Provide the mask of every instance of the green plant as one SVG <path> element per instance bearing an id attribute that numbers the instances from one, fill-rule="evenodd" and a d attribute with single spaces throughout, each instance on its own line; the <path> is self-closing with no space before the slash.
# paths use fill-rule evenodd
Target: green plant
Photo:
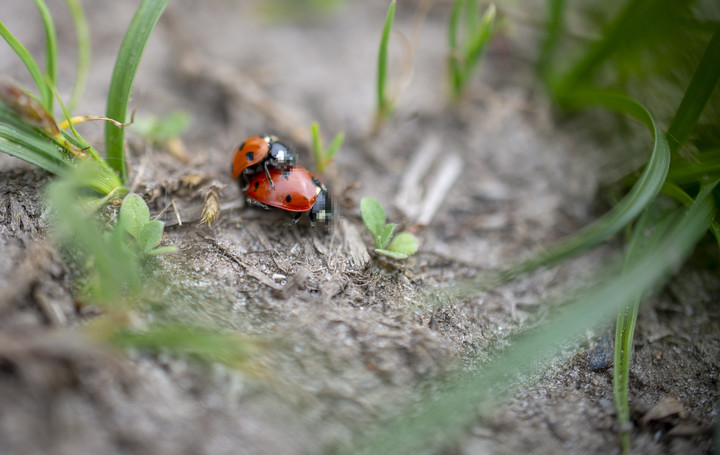
<path id="1" fill-rule="evenodd" d="M 345 137 L 343 132 L 338 133 L 333 140 L 328 148 L 325 148 L 322 138 L 319 131 L 319 126 L 317 122 L 312 122 L 311 131 L 313 143 L 313 154 L 316 168 L 319 173 L 323 173 L 332 161 L 335 155 L 342 145 Z"/>
<path id="2" fill-rule="evenodd" d="M 123 185 L 127 177 L 127 173 L 124 155 L 123 128 L 118 123 L 108 122 L 106 137 L 107 160 L 100 156 L 96 149 L 77 133 L 65 107 L 60 103 L 71 133 L 61 130 L 53 115 L 53 104 L 57 66 L 57 39 L 52 19 L 43 0 L 34 0 L 43 21 L 46 37 L 46 75 L 42 75 L 33 57 L 4 25 L 0 22 L 0 34 L 25 65 L 36 84 L 40 96 L 39 100 L 11 81 L 1 81 L 0 86 L 0 138 L 4 139 L 0 144 L 0 150 L 58 175 L 64 175 L 84 161 L 89 160 L 95 162 L 97 166 L 86 166 L 82 173 L 88 186 L 104 195 L 111 194 L 119 195 L 124 192 Z M 124 121 L 133 78 L 149 35 L 168 1 L 143 0 L 135 15 L 118 55 L 108 98 L 108 117 Z M 78 69 L 71 104 L 75 105 L 86 79 L 89 54 L 89 35 L 82 10 L 76 0 L 70 0 L 68 4 L 78 31 Z M 97 174 L 93 177 L 87 173 L 90 168 Z"/>
<path id="3" fill-rule="evenodd" d="M 462 94 L 473 73 L 480 62 L 487 47 L 498 29 L 495 22 L 496 16 L 496 7 L 491 3 L 480 18 L 477 0 L 455 0 L 452 10 L 448 29 L 449 35 L 449 71 L 453 98 L 458 99 Z M 462 15 L 465 19 L 463 34 L 463 42 L 460 44 L 460 21 Z"/>
<path id="4" fill-rule="evenodd" d="M 397 259 L 405 259 L 417 252 L 419 244 L 417 238 L 412 234 L 408 232 L 402 232 L 398 234 L 393 238 L 397 225 L 393 223 L 386 223 L 386 214 L 382 206 L 376 199 L 365 197 L 360 202 L 362 220 L 374 238 L 375 248 L 375 252 L 382 255 Z"/>
<path id="5" fill-rule="evenodd" d="M 376 114 L 378 121 L 391 115 L 394 109 L 394 103 L 390 98 L 387 92 L 388 66 L 388 52 L 389 40 L 395 13 L 396 4 L 396 0 L 392 0 L 389 6 L 381 37 L 378 55 L 376 94 L 377 107 Z"/>
<path id="6" fill-rule="evenodd" d="M 600 37 L 585 44 L 569 66 L 559 69 L 553 65 L 553 59 L 562 41 L 567 6 L 563 0 L 549 2 L 548 26 L 537 66 L 552 95 L 562 106 L 576 108 L 592 102 L 606 103 L 609 91 L 598 86 L 610 87 L 650 99 L 661 117 L 669 123 L 666 133 L 656 134 L 656 147 L 661 139 L 665 171 L 655 173 L 661 192 L 681 205 L 691 206 L 699 196 L 698 190 L 720 176 L 717 160 L 720 140 L 715 132 L 720 121 L 717 109 L 705 109 L 712 98 L 717 99 L 716 87 L 720 76 L 720 29 L 716 25 L 706 28 L 687 4 L 661 0 L 659 4 L 636 0 L 626 1 L 614 17 L 609 18 Z M 617 318 L 615 351 L 614 390 L 621 447 L 624 453 L 630 453 L 628 391 L 628 381 L 632 351 L 632 339 L 641 297 L 647 289 L 628 297 Z M 647 213 L 638 220 L 628 243 L 626 264 L 632 263 L 635 254 L 647 241 L 640 241 L 646 232 L 661 230 L 662 220 L 648 217 Z M 650 211 L 658 200 L 656 194 L 644 199 L 638 208 Z M 713 220 L 708 226 L 720 247 L 720 224 Z M 654 151 L 643 175 L 657 163 Z M 678 104 L 658 103 L 657 100 L 679 100 Z M 633 172 L 622 181 L 634 181 L 637 177 Z M 694 59 L 687 56 L 695 57 L 694 68 L 686 64 Z"/>
<path id="7" fill-rule="evenodd" d="M 142 255 L 156 255 L 176 251 L 176 247 L 170 246 L 158 247 L 163 235 L 164 223 L 158 220 L 150 220 L 150 215 L 148 207 L 142 198 L 134 193 L 130 193 L 124 199 L 120 208 L 118 220 L 118 228 L 124 230 L 132 239 L 131 243 Z"/>

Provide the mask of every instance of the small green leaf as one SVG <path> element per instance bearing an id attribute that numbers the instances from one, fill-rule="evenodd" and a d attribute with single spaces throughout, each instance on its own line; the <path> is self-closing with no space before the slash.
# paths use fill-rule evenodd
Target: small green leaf
<path id="1" fill-rule="evenodd" d="M 376 248 L 385 248 L 394 234 L 397 225 L 393 223 L 385 225 L 382 230 L 381 234 L 376 238 Z"/>
<path id="2" fill-rule="evenodd" d="M 389 250 L 383 249 L 377 249 L 374 251 L 378 254 L 382 255 L 396 259 L 407 259 L 408 255 L 402 253 L 394 252 Z"/>
<path id="3" fill-rule="evenodd" d="M 365 197 L 361 199 L 360 205 L 362 218 L 365 225 L 375 238 L 379 238 L 382 233 L 386 223 L 386 214 L 380 203 L 376 199 Z"/>
<path id="4" fill-rule="evenodd" d="M 137 239 L 144 253 L 147 253 L 159 244 L 162 238 L 164 223 L 158 220 L 154 220 L 144 225 L 139 234 Z"/>
<path id="5" fill-rule="evenodd" d="M 148 207 L 142 198 L 136 194 L 130 193 L 124 199 L 120 209 L 119 221 L 123 227 L 133 238 L 138 239 L 142 230 L 150 222 L 150 215 Z"/>
<path id="6" fill-rule="evenodd" d="M 408 232 L 402 232 L 393 239 L 387 249 L 395 253 L 402 254 L 407 256 L 412 255 L 416 253 L 419 247 L 419 242 L 416 236 Z"/>

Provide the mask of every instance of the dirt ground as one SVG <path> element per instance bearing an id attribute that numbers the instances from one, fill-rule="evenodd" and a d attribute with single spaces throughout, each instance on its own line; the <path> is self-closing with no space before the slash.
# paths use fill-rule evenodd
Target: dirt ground
<path id="1" fill-rule="evenodd" d="M 514 334 L 543 319 L 558 288 L 593 272 L 616 249 L 610 245 L 554 269 L 541 271 L 498 289 L 433 310 L 417 301 L 421 291 L 502 264 L 576 230 L 598 216 L 597 187 L 630 167 L 629 158 L 608 141 L 591 118 L 557 118 L 533 78 L 530 56 L 535 42 L 533 7 L 513 9 L 504 32 L 497 37 L 463 104 L 450 107 L 446 87 L 446 26 L 450 1 L 437 2 L 423 21 L 415 22 L 420 1 L 399 1 L 396 24 L 412 47 L 412 72 L 404 70 L 402 38 L 393 40 L 394 73 L 406 82 L 395 115 L 375 137 L 371 136 L 377 47 L 387 1 L 346 2 L 335 10 L 302 17 L 270 18 L 261 12 L 262 1 L 176 0 L 170 4 L 148 46 L 136 80 L 132 104 L 140 114 L 164 115 L 179 108 L 192 114 L 193 124 L 183 137 L 188 163 L 129 134 L 133 186 L 168 223 L 166 244 L 179 246 L 179 253 L 162 258 L 156 276 L 166 321 L 180 320 L 264 340 L 252 373 L 190 362 L 171 356 L 116 352 L 95 344 L 80 329 L 92 309 L 78 307 L 66 261 L 48 238 L 48 215 L 40 196 L 50 176 L 8 156 L 0 159 L 0 453 L 266 454 L 325 453 L 351 442 L 360 428 L 414 398 L 436 378 L 453 369 L 470 368 Z M 664 291 L 640 309 L 630 381 L 633 453 L 710 453 L 716 412 L 720 341 L 717 272 L 693 263 L 683 268 Z M 439 452 L 448 454 L 521 453 L 618 453 L 612 389 L 612 336 L 590 333 L 582 349 L 516 394 L 507 405 L 470 423 L 464 436 Z M 347 141 L 324 178 L 336 203 L 338 219 L 331 233 L 324 235 L 305 222 L 286 230 L 287 214 L 244 208 L 240 191 L 227 174 L 233 149 L 247 136 L 272 132 L 297 148 L 302 163 L 311 168 L 308 127 L 317 120 L 326 137 L 344 130 Z M 76 113 L 101 114 L 117 48 L 138 2 L 85 2 L 93 36 L 92 70 L 85 99 Z M 359 199 L 374 196 L 388 209 L 389 218 L 418 233 L 420 252 L 404 264 L 378 258 L 364 246 L 371 240 L 359 217 Z M 34 55 L 42 55 L 44 35 L 32 2 L 5 2 L 0 18 Z M 195 224 L 203 196 L 182 182 L 193 173 L 222 186 L 223 217 L 213 228 Z M 56 19 L 62 57 L 74 62 L 74 32 L 63 1 L 48 1 Z M 450 185 L 425 228 L 418 227 L 410 206 L 446 183 Z M 6 46 L 0 46 L 0 71 L 31 86 L 24 69 Z M 407 176 L 422 155 L 441 158 L 424 166 L 434 171 L 413 187 Z M 75 65 L 62 63 L 59 76 L 61 95 L 69 93 Z M 102 143 L 101 124 L 80 127 L 89 140 Z"/>

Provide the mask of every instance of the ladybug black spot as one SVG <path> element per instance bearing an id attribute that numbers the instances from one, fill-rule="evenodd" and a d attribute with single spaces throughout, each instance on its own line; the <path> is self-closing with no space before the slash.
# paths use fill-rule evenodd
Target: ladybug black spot
<path id="1" fill-rule="evenodd" d="M 259 187 L 259 183 L 260 184 L 257 180 L 254 185 L 254 191 L 257 191 Z"/>
<path id="2" fill-rule="evenodd" d="M 288 204 L 291 200 L 292 199 L 290 194 L 287 194 L 285 198 L 285 199 Z"/>
<path id="3" fill-rule="evenodd" d="M 246 157 L 247 161 L 252 161 L 254 158 L 254 152 L 252 151 L 250 151 L 246 153 Z"/>

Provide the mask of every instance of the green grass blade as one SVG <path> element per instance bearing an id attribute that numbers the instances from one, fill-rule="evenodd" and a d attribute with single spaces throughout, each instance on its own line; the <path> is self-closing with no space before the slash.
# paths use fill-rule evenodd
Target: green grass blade
<path id="1" fill-rule="evenodd" d="M 11 33 L 1 21 L 0 24 L 0 35 L 8 44 L 25 65 L 38 88 L 42 105 L 49 111 L 48 107 L 52 107 L 52 92 L 35 61 L 31 55 L 23 45 Z"/>
<path id="2" fill-rule="evenodd" d="M 612 55 L 617 48 L 635 39 L 642 31 L 637 29 L 638 17 L 646 13 L 647 9 L 652 7 L 647 0 L 627 0 L 622 9 L 601 39 L 590 44 L 587 49 L 578 60 L 556 85 L 550 87 L 551 92 L 560 100 L 579 87 L 582 81 L 589 77 L 592 72 Z"/>
<path id="3" fill-rule="evenodd" d="M 203 328 L 192 327 L 180 325 L 157 325 L 142 331 L 135 331 L 125 330 L 114 333 L 110 340 L 115 345 L 128 348 L 141 349 L 154 352 L 161 351 L 169 351 L 184 355 L 188 355 L 202 361 L 211 362 L 220 362 L 235 367 L 241 367 L 248 361 L 250 356 L 256 351 L 257 347 L 249 341 L 237 336 L 221 333 Z"/>
<path id="4" fill-rule="evenodd" d="M 696 156 L 698 162 L 686 163 L 675 161 L 668 174 L 668 180 L 678 184 L 687 184 L 696 182 L 706 177 L 718 176 L 720 173 L 720 150 L 709 150 Z"/>
<path id="5" fill-rule="evenodd" d="M 582 230 L 534 257 L 511 268 L 508 272 L 509 277 L 564 259 L 596 245 L 614 235 L 635 219 L 654 199 L 660 191 L 666 178 L 670 162 L 670 149 L 664 134 L 657 126 L 653 118 L 644 106 L 632 99 L 618 94 L 596 91 L 578 93 L 571 100 L 579 105 L 598 104 L 614 111 L 631 115 L 647 126 L 654 139 L 653 151 L 641 175 L 629 193 L 615 206 L 603 216 Z"/>
<path id="6" fill-rule="evenodd" d="M 625 453 L 630 453 L 630 434 L 628 426 L 630 421 L 629 400 L 629 374 L 632 358 L 632 342 L 642 294 L 638 294 L 631 297 L 627 305 L 620 309 L 616 320 L 613 373 L 613 385 L 618 428 L 620 435 L 621 450 Z M 646 235 L 652 219 L 657 217 L 656 211 L 652 206 L 641 215 L 632 232 L 625 257 L 625 269 L 633 265 L 640 256 L 645 252 L 651 251 L 658 246 L 658 242 L 663 239 L 674 217 L 668 216 L 655 226 L 651 236 Z"/>
<path id="7" fill-rule="evenodd" d="M 339 132 L 335 137 L 331 143 L 327 150 L 326 156 L 328 160 L 332 160 L 344 142 L 345 136 L 344 132 Z"/>
<path id="8" fill-rule="evenodd" d="M 9 141 L 5 125 L 0 125 L 0 151 L 14 157 L 21 159 L 46 171 L 56 175 L 62 175 L 68 168 L 69 164 L 61 159 L 56 159 L 45 153 L 42 153 L 25 145 Z"/>
<path id="9" fill-rule="evenodd" d="M 106 117 L 122 122 L 126 121 L 128 105 L 134 79 L 144 50 L 151 33 L 167 5 L 168 0 L 143 0 L 139 6 L 127 31 L 117 57 L 109 89 L 106 112 Z M 124 154 L 124 129 L 107 122 L 105 126 L 105 142 L 108 164 L 119 173 L 123 182 L 127 181 L 127 169 Z"/>
<path id="10" fill-rule="evenodd" d="M 548 7 L 545 31 L 545 36 L 542 42 L 541 48 L 537 65 L 540 75 L 545 79 L 545 83 L 549 85 L 548 76 L 548 69 L 552 61 L 561 35 L 564 29 L 564 23 L 566 7 L 566 0 L 549 0 Z"/>
<path id="11" fill-rule="evenodd" d="M 51 14 L 47 6 L 43 0 L 35 0 L 36 6 L 40 14 L 43 23 L 46 39 L 46 45 L 45 49 L 46 63 L 45 73 L 47 78 L 47 84 L 51 89 L 56 86 L 57 78 L 57 56 L 58 52 L 57 39 L 57 34 Z M 53 110 L 53 95 L 47 100 L 48 104 L 44 107 L 52 114 Z"/>
<path id="12" fill-rule="evenodd" d="M 316 121 L 311 124 L 311 131 L 313 150 L 314 160 L 315 164 L 318 169 L 323 166 L 324 158 L 324 151 L 322 141 L 319 130 L 319 125 Z"/>
<path id="13" fill-rule="evenodd" d="M 469 377 L 447 383 L 438 393 L 419 399 L 398 417 L 384 422 L 365 434 L 352 450 L 344 450 L 343 453 L 364 454 L 392 453 L 397 454 L 434 453 L 431 449 L 441 447 L 466 432 L 470 422 L 477 419 L 478 407 L 482 404 L 489 408 L 514 387 L 508 379 L 537 372 L 543 358 L 553 354 L 560 345 L 567 349 L 567 343 L 584 337 L 587 330 L 610 321 L 629 298 L 657 287 L 682 263 L 705 232 L 716 213 L 712 193 L 717 181 L 702 190 L 692 205 L 680 215 L 653 250 L 644 251 L 635 264 L 613 278 L 603 282 L 581 297 L 562 306 L 562 310 L 551 316 L 545 326 L 517 338 L 509 349 L 485 364 Z"/>
<path id="14" fill-rule="evenodd" d="M 462 85 L 466 84 L 474 68 L 477 66 L 495 31 L 494 25 L 496 16 L 496 9 L 495 4 L 491 3 L 484 14 L 477 28 L 471 31 L 472 35 L 469 36 L 465 62 L 465 67 L 462 78 Z"/>
<path id="15" fill-rule="evenodd" d="M 76 76 L 71 97 L 67 104 L 67 110 L 72 114 L 83 95 L 86 88 L 90 65 L 91 47 L 91 42 L 88 22 L 81 4 L 79 0 L 65 0 L 74 22 L 76 31 L 77 47 L 77 65 Z"/>
<path id="16" fill-rule="evenodd" d="M 395 13 L 396 4 L 396 0 L 392 0 L 389 6 L 382 33 L 378 55 L 377 86 L 377 111 L 380 118 L 389 116 L 392 111 L 391 101 L 388 98 L 387 92 L 388 52 L 389 40 Z"/>
<path id="17" fill-rule="evenodd" d="M 669 142 L 672 152 L 676 151 L 687 139 L 695 126 L 709 98 L 720 78 L 720 27 L 718 27 L 709 42 L 671 123 L 667 133 Z"/>
<path id="18" fill-rule="evenodd" d="M 462 84 L 461 78 L 463 53 L 459 48 L 458 39 L 458 32 L 460 17 L 463 7 L 464 0 L 455 0 L 451 13 L 449 22 L 448 31 L 449 57 L 449 67 L 451 87 L 453 96 L 457 97 L 461 90 Z"/>

